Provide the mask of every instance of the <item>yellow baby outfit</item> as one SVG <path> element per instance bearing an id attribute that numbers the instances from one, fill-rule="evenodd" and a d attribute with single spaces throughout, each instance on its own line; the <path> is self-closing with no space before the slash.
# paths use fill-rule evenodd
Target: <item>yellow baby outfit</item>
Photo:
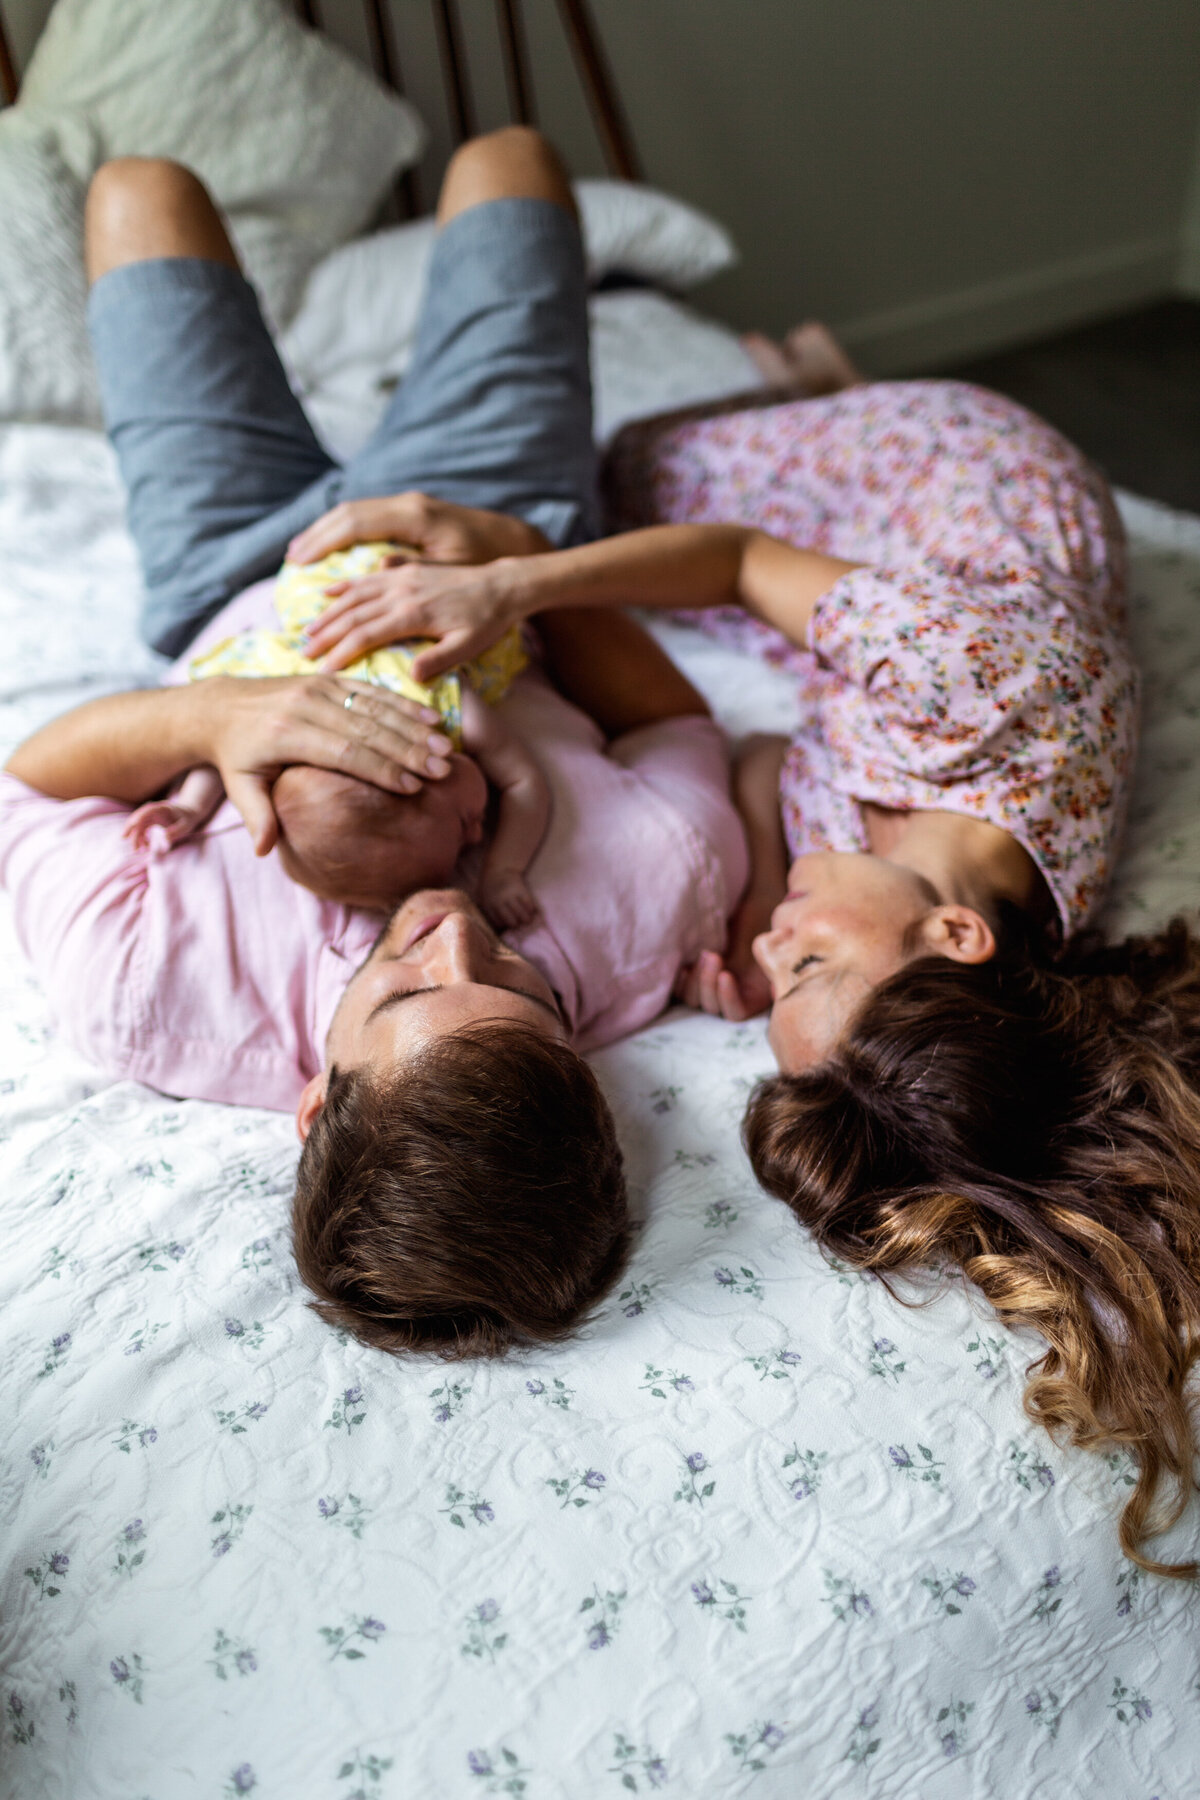
<path id="1" fill-rule="evenodd" d="M 304 652 L 304 629 L 332 604 L 324 590 L 333 583 L 373 573 L 403 546 L 387 540 L 357 544 L 308 565 L 285 563 L 276 582 L 275 607 L 281 630 L 251 629 L 225 640 L 189 666 L 192 681 L 218 675 L 265 677 L 317 672 L 319 666 Z M 410 672 L 415 657 L 432 642 L 415 639 L 371 652 L 338 673 L 389 688 L 400 695 L 436 709 L 456 748 L 461 748 L 461 675 L 487 704 L 497 704 L 529 661 L 517 629 L 511 627 L 495 645 L 467 664 L 427 685 L 414 681 Z"/>

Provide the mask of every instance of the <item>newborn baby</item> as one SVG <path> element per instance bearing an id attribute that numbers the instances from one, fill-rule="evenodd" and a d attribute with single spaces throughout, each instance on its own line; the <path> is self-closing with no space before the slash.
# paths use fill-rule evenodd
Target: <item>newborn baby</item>
<path id="1" fill-rule="evenodd" d="M 549 790 L 533 758 L 483 701 L 500 699 L 526 659 L 515 633 L 458 674 L 442 678 L 431 690 L 413 682 L 407 672 L 416 650 L 397 645 L 361 660 L 344 673 L 389 687 L 436 709 L 457 750 L 449 756 L 450 774 L 423 783 L 417 795 L 399 796 L 346 776 L 306 766 L 291 766 L 277 777 L 272 796 L 281 830 L 279 854 L 289 875 L 322 898 L 386 913 L 413 887 L 447 885 L 462 849 L 482 839 L 490 787 L 496 791 L 495 827 L 481 877 L 480 905 L 498 930 L 531 922 L 538 910 L 523 877 L 544 833 L 549 811 Z M 276 607 L 284 630 L 242 632 L 190 665 L 191 680 L 226 673 L 250 677 L 311 671 L 317 666 L 305 655 L 304 627 L 325 606 L 324 587 L 397 555 L 395 544 L 360 545 L 302 569 L 286 564 L 276 586 Z M 142 846 L 156 826 L 173 845 L 196 831 L 219 806 L 224 790 L 215 768 L 192 770 L 172 794 L 134 810 L 125 832 Z"/>

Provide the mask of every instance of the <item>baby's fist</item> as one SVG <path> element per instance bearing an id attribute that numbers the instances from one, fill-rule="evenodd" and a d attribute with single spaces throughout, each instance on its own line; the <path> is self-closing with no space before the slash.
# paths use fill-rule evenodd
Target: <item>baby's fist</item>
<path id="1" fill-rule="evenodd" d="M 143 804 L 131 813 L 123 829 L 122 835 L 131 839 L 138 849 L 146 849 L 150 833 L 155 827 L 162 830 L 169 846 L 173 846 L 187 838 L 196 830 L 200 820 L 195 810 L 166 800 Z"/>
<path id="2" fill-rule="evenodd" d="M 482 908 L 491 923 L 499 930 L 515 928 L 532 923 L 538 916 L 538 906 L 522 875 L 513 871 L 504 871 L 484 877 L 481 896 Z"/>

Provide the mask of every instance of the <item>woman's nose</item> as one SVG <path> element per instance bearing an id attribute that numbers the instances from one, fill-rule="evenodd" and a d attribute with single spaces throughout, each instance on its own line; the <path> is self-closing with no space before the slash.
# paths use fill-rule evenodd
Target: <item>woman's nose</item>
<path id="1" fill-rule="evenodd" d="M 756 954 L 760 946 L 764 955 L 770 956 L 779 952 L 787 942 L 791 934 L 788 926 L 772 926 L 757 936 L 754 940 Z"/>
<path id="2" fill-rule="evenodd" d="M 751 949 L 756 962 L 770 980 L 775 972 L 775 966 L 785 951 L 790 934 L 786 928 L 773 928 L 758 935 L 753 939 Z"/>

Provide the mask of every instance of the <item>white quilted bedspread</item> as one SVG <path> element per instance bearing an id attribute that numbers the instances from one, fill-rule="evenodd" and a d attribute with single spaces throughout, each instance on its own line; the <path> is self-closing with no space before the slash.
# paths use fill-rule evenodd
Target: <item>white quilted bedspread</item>
<path id="1" fill-rule="evenodd" d="M 822 1263 L 785 1210 L 756 1191 L 736 1139 L 745 1093 L 769 1064 L 761 1024 L 735 1028 L 677 1012 L 597 1060 L 628 1145 L 634 1192 L 647 1221 L 626 1283 L 574 1343 L 495 1366 L 392 1360 L 327 1329 L 305 1308 L 284 1229 L 295 1148 L 290 1121 L 108 1083 L 60 1045 L 3 920 L 0 924 L 0 1356 L 4 1399 L 0 1507 L 7 1566 L 0 1607 L 0 1791 L 7 1800 L 467 1800 L 492 1794 L 568 1800 L 661 1790 L 688 1800 L 827 1798 L 1188 1800 L 1200 1765 L 1196 1600 L 1189 1588 L 1141 1576 L 1118 1553 L 1114 1521 L 1131 1479 L 1126 1458 L 1060 1451 L 1021 1415 L 1022 1370 L 1037 1343 L 1009 1335 L 954 1287 L 907 1309 L 874 1283 Z M 21 426 L 0 434 L 0 749 L 76 698 L 155 675 L 133 632 L 137 581 L 106 446 L 92 434 Z M 1119 899 L 1119 923 L 1149 923 L 1196 899 L 1200 843 L 1200 523 L 1131 500 L 1137 638 L 1148 675 L 1146 748 Z M 670 640 L 734 726 L 789 718 L 787 685 L 678 629 Z M 1195 1509 L 1171 1542 L 1195 1547 Z"/>

